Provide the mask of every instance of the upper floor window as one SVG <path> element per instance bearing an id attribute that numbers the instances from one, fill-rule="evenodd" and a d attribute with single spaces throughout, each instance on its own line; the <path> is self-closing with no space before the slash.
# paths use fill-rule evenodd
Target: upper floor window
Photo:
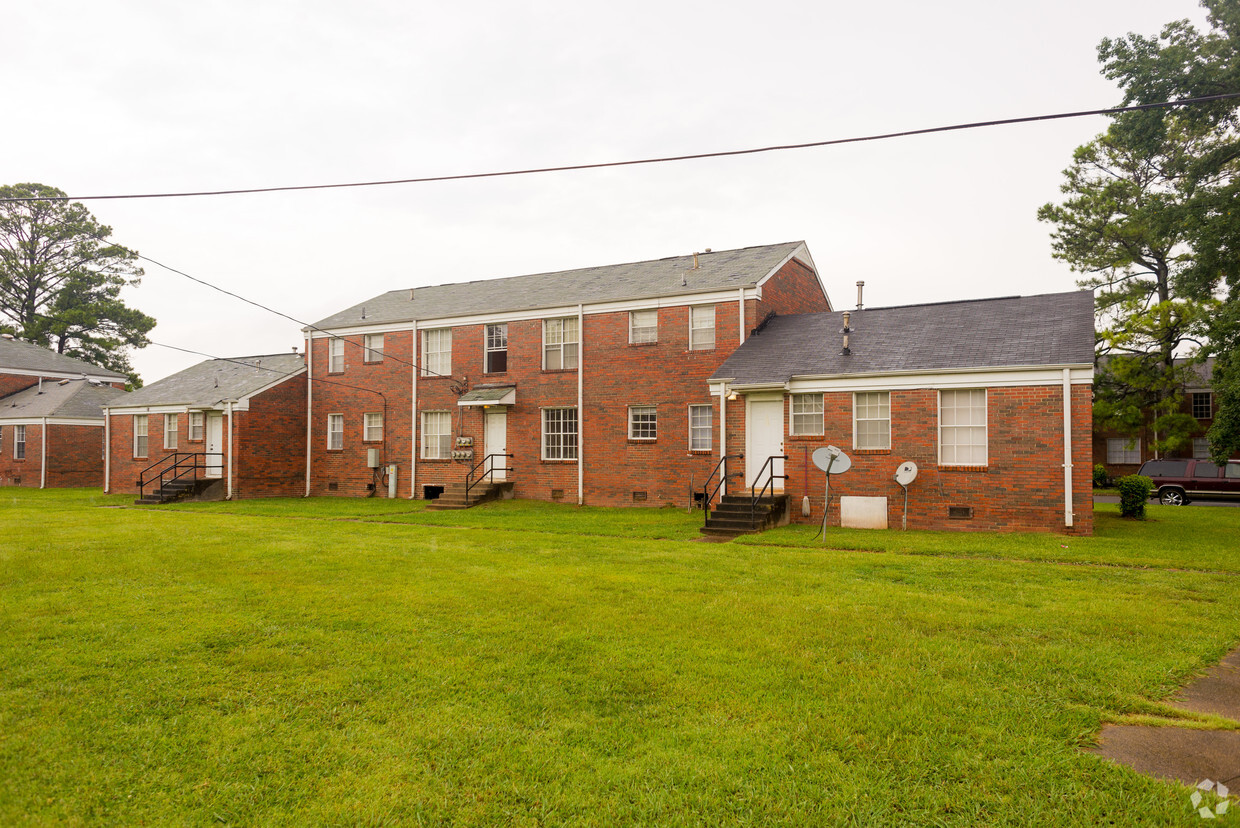
<path id="1" fill-rule="evenodd" d="M 988 461 L 987 412 L 986 391 L 982 389 L 940 391 L 939 432 L 939 462 L 943 465 L 986 466 Z"/>
<path id="2" fill-rule="evenodd" d="M 854 448 L 862 450 L 883 450 L 890 449 L 890 392 L 859 392 L 854 395 Z"/>
<path id="3" fill-rule="evenodd" d="M 164 414 L 164 448 L 167 450 L 176 450 L 178 446 L 179 415 L 174 413 Z"/>
<path id="4" fill-rule="evenodd" d="M 638 440 L 655 440 L 657 436 L 657 410 L 655 406 L 634 406 L 629 408 L 629 439 Z"/>
<path id="5" fill-rule="evenodd" d="M 204 413 L 199 411 L 189 413 L 188 438 L 191 441 L 202 441 L 204 438 Z"/>
<path id="6" fill-rule="evenodd" d="M 344 371 L 344 340 L 340 338 L 333 338 L 329 340 L 329 362 L 328 367 L 329 373 L 339 373 Z"/>
<path id="7" fill-rule="evenodd" d="M 383 413 L 366 413 L 364 416 L 364 434 L 363 439 L 367 442 L 375 442 L 382 441 L 383 437 Z"/>
<path id="8" fill-rule="evenodd" d="M 484 372 L 489 373 L 501 373 L 507 371 L 508 326 L 506 324 L 487 325 L 485 331 L 485 363 Z"/>
<path id="9" fill-rule="evenodd" d="M 1139 464 L 1141 460 L 1140 443 L 1137 438 L 1120 438 L 1107 438 L 1107 463 L 1114 464 Z"/>
<path id="10" fill-rule="evenodd" d="M 634 344 L 644 344 L 657 342 L 658 336 L 658 309 L 630 311 L 629 320 L 629 343 Z"/>
<path id="11" fill-rule="evenodd" d="M 133 430 L 134 438 L 133 455 L 137 458 L 146 458 L 148 449 L 147 441 L 148 435 L 148 415 L 143 414 L 133 416 Z"/>
<path id="12" fill-rule="evenodd" d="M 368 363 L 382 362 L 384 353 L 384 334 L 368 334 L 364 336 L 364 361 Z"/>
<path id="13" fill-rule="evenodd" d="M 791 400 L 791 435 L 823 435 L 823 396 L 820 392 L 812 394 L 793 394 Z"/>
<path id="14" fill-rule="evenodd" d="M 550 319 L 544 322 L 544 366 L 545 370 L 570 369 L 578 367 L 578 319 L 574 317 Z"/>
<path id="15" fill-rule="evenodd" d="M 328 450 L 339 450 L 343 449 L 343 432 L 344 428 L 343 423 L 344 418 L 342 414 L 329 414 L 327 420 L 327 446 Z"/>
<path id="16" fill-rule="evenodd" d="M 690 337 L 689 344 L 690 350 L 710 350 L 715 348 L 715 306 L 695 306 L 690 308 Z"/>
<path id="17" fill-rule="evenodd" d="M 24 459 L 26 455 L 26 425 L 18 425 L 14 427 L 14 459 Z"/>
<path id="18" fill-rule="evenodd" d="M 422 376 L 451 376 L 451 364 L 452 330 L 448 328 L 423 331 L 423 347 Z"/>
<path id="19" fill-rule="evenodd" d="M 1191 396 L 1191 402 L 1192 416 L 1197 419 L 1210 419 L 1212 416 L 1212 394 L 1209 392 L 1194 392 Z"/>
<path id="20" fill-rule="evenodd" d="M 689 405 L 689 450 L 694 451 L 711 451 L 712 445 L 713 409 L 711 405 Z"/>

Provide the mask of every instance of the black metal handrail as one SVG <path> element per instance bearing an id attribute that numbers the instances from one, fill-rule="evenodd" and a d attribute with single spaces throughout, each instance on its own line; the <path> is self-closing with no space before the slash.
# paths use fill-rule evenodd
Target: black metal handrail
<path id="1" fill-rule="evenodd" d="M 144 488 L 158 480 L 158 490 L 162 490 L 167 484 L 192 474 L 195 482 L 198 478 L 197 472 L 201 469 L 205 470 L 216 465 L 205 461 L 210 457 L 218 457 L 222 467 L 223 452 L 202 452 L 186 453 L 174 452 L 150 464 L 139 472 L 139 477 L 137 482 L 140 498 L 144 497 Z"/>
<path id="2" fill-rule="evenodd" d="M 512 458 L 516 455 L 509 453 L 493 453 L 487 455 L 470 469 L 466 476 L 465 496 L 467 501 L 473 487 L 484 480 L 489 478 L 493 483 L 493 475 L 495 471 L 512 472 L 512 467 L 506 463 L 502 469 L 496 469 L 494 463 L 494 457 Z M 474 474 L 484 465 L 488 466 L 487 471 L 474 479 Z"/>
<path id="3" fill-rule="evenodd" d="M 751 524 L 756 518 L 756 507 L 761 498 L 765 496 L 769 487 L 774 495 L 774 479 L 788 480 L 790 475 L 775 475 L 773 466 L 774 460 L 789 460 L 788 456 L 784 455 L 769 456 L 754 479 L 754 485 L 751 489 Z M 766 481 L 759 492 L 756 488 L 758 481 L 762 479 L 763 473 L 766 473 Z"/>
<path id="4" fill-rule="evenodd" d="M 723 455 L 703 483 L 702 507 L 707 521 L 710 516 L 710 505 L 715 495 L 729 477 L 737 477 L 740 473 L 735 473 L 730 476 L 727 472 L 727 460 L 732 459 L 744 459 L 744 453 L 733 455 Z M 711 488 L 711 480 L 718 474 L 719 478 Z"/>

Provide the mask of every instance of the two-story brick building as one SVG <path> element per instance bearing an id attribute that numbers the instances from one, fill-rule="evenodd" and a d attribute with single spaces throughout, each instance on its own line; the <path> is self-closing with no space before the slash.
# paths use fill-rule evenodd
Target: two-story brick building
<path id="1" fill-rule="evenodd" d="M 830 302 L 805 243 L 792 242 L 633 263 L 388 292 L 335 314 L 306 329 L 309 374 L 305 493 L 361 496 L 390 485 L 394 472 L 401 497 L 433 498 L 490 456 L 494 477 L 509 482 L 516 497 L 603 505 L 689 503 L 691 483 L 700 483 L 719 460 L 717 406 L 706 379 L 768 317 L 830 310 Z"/>

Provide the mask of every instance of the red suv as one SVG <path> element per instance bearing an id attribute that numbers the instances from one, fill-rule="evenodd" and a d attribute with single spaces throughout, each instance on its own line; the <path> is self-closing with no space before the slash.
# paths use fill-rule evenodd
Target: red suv
<path id="1" fill-rule="evenodd" d="M 1222 467 L 1210 461 L 1178 458 L 1170 458 L 1146 461 L 1138 473 L 1153 480 L 1160 503 L 1167 505 L 1184 505 L 1195 499 L 1240 499 L 1240 461 L 1230 460 Z"/>

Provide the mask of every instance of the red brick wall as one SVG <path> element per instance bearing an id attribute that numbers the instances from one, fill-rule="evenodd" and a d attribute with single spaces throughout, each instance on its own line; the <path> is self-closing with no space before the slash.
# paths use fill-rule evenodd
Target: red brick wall
<path id="1" fill-rule="evenodd" d="M 988 389 L 988 466 L 983 470 L 940 468 L 937 462 L 938 396 L 935 390 L 891 391 L 891 451 L 859 451 L 852 448 L 852 393 L 832 393 L 824 395 L 824 435 L 812 437 L 785 436 L 787 486 L 794 522 L 821 523 L 825 476 L 809 459 L 814 450 L 831 443 L 845 450 L 852 460 L 852 469 L 832 478 L 828 525 L 839 526 L 839 495 L 887 497 L 889 527 L 900 528 L 904 505 L 903 490 L 893 478 L 897 465 L 909 459 L 916 463 L 920 472 L 909 488 L 908 527 L 914 529 L 1092 532 L 1091 449 L 1091 388 L 1077 385 L 1073 387 L 1073 478 L 1074 528 L 1067 531 L 1063 525 L 1062 390 L 1058 385 Z M 744 452 L 743 402 L 729 404 L 730 453 Z M 949 506 L 973 507 L 972 520 L 950 519 Z M 812 514 L 807 518 L 801 516 L 802 497 L 809 494 Z M 787 398 L 785 402 L 785 434 L 789 418 Z"/>
<path id="2" fill-rule="evenodd" d="M 0 373 L 0 397 L 2 397 L 30 387 L 38 383 L 38 378 L 29 376 Z"/>
<path id="3" fill-rule="evenodd" d="M 782 315 L 823 312 L 832 310 L 813 270 L 798 260 L 794 259 L 788 263 L 762 287 L 761 315 L 765 316 L 770 310 Z"/>
<path id="4" fill-rule="evenodd" d="M 133 420 L 135 415 L 112 413 L 110 417 L 110 441 L 109 445 L 110 463 L 109 475 L 110 479 L 109 493 L 138 493 L 137 481 L 141 471 L 174 451 L 164 449 L 165 424 L 163 414 L 148 414 L 147 456 L 140 458 L 134 458 Z M 178 417 L 178 452 L 204 451 L 202 442 L 189 443 L 187 436 L 188 415 L 182 412 Z"/>
<path id="5" fill-rule="evenodd" d="M 47 487 L 101 487 L 103 483 L 103 438 L 104 430 L 101 424 L 97 426 L 50 424 L 48 428 L 47 463 Z"/>
<path id="6" fill-rule="evenodd" d="M 285 381 L 250 400 L 248 411 L 234 413 L 234 454 L 233 497 L 301 496 L 305 491 L 305 423 L 306 378 L 304 374 Z"/>
<path id="7" fill-rule="evenodd" d="M 21 459 L 14 459 L 16 425 L 0 425 L 0 485 L 17 485 L 39 488 L 41 473 L 41 425 L 30 424 L 25 426 L 25 456 Z"/>

